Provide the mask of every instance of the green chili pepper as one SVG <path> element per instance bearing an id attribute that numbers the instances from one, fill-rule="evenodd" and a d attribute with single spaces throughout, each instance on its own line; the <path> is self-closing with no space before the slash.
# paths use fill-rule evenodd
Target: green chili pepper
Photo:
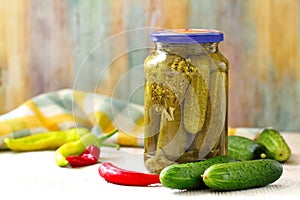
<path id="1" fill-rule="evenodd" d="M 116 147 L 117 149 L 121 146 L 118 144 L 114 145 L 106 144 L 103 143 L 104 141 L 114 135 L 118 130 L 117 129 L 112 132 L 103 136 L 97 137 L 91 133 L 84 134 L 81 138 L 75 141 L 72 141 L 64 144 L 55 151 L 55 160 L 57 165 L 61 167 L 64 167 L 69 165 L 69 163 L 66 158 L 67 157 L 73 155 L 79 155 L 85 150 L 87 146 L 94 145 L 100 148 L 100 146 L 109 146 Z"/>
<path id="2" fill-rule="evenodd" d="M 6 145 L 10 150 L 17 151 L 28 151 L 49 150 L 56 149 L 63 145 L 63 144 L 80 139 L 83 135 L 89 132 L 90 132 L 90 130 L 86 128 L 73 128 L 68 130 L 60 131 L 54 131 L 39 133 L 19 138 L 4 138 L 4 141 Z"/>

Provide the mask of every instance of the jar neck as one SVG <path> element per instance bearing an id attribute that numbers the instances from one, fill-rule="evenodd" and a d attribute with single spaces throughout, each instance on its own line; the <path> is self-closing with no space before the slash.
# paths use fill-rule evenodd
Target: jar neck
<path id="1" fill-rule="evenodd" d="M 207 43 L 189 44 L 176 44 L 166 43 L 156 42 L 155 45 L 156 50 L 166 51 L 171 53 L 184 54 L 190 54 L 194 55 L 205 54 L 209 54 L 214 53 L 218 51 L 218 47 L 219 43 Z"/>

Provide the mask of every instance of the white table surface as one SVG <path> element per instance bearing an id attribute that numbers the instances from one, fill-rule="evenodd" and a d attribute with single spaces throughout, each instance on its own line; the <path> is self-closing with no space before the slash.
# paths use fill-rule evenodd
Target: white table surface
<path id="1" fill-rule="evenodd" d="M 292 155 L 288 162 L 283 164 L 284 170 L 282 175 L 279 180 L 265 187 L 238 191 L 219 192 L 210 190 L 182 191 L 165 188 L 160 185 L 148 187 L 144 187 L 124 186 L 112 184 L 107 182 L 99 175 L 98 170 L 100 163 L 91 166 L 79 168 L 61 168 L 56 165 L 54 159 L 54 151 L 44 151 L 17 153 L 9 151 L 0 151 L 0 183 L 1 199 L 9 197 L 15 199 L 19 198 L 24 199 L 77 199 L 82 198 L 105 199 L 199 199 L 219 199 L 241 197 L 252 199 L 265 199 L 269 197 L 287 197 L 290 199 L 299 199 L 300 193 L 300 133 L 283 133 L 284 138 L 286 139 L 292 150 Z M 143 148 L 127 148 L 123 147 L 119 150 L 111 148 L 101 147 L 100 162 L 111 162 L 119 167 L 131 170 L 146 172 L 143 162 Z"/>

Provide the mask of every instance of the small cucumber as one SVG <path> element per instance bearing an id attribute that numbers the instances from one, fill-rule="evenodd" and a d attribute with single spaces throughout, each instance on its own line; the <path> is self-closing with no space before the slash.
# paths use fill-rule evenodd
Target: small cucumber
<path id="1" fill-rule="evenodd" d="M 207 168 L 213 165 L 214 164 L 220 163 L 235 162 L 236 160 L 228 156 L 224 155 L 221 155 L 216 157 L 207 159 L 202 161 L 186 163 L 184 164 L 175 164 L 165 167 L 160 173 L 160 181 L 163 186 L 168 188 L 177 189 L 193 189 L 206 188 L 205 184 L 204 184 L 202 179 L 201 176 Z"/>
<path id="2" fill-rule="evenodd" d="M 266 150 L 263 145 L 260 144 L 255 141 L 248 138 L 242 136 L 232 135 L 228 137 L 228 155 L 240 161 L 250 160 L 259 159 L 263 159 L 267 157 L 267 153 Z"/>
<path id="3" fill-rule="evenodd" d="M 265 186 L 274 182 L 279 179 L 282 174 L 283 170 L 282 165 L 278 161 L 271 159 L 261 159 L 257 160 L 252 160 L 230 163 L 216 164 L 210 167 L 206 170 L 202 176 L 204 183 L 209 187 L 216 190 L 237 190 L 246 189 Z"/>
<path id="4" fill-rule="evenodd" d="M 276 160 L 280 162 L 284 162 L 288 160 L 290 158 L 291 154 L 291 150 L 290 148 L 282 136 L 279 132 L 273 129 L 266 128 L 261 132 L 258 135 L 256 139 L 256 141 L 264 146 L 267 150 L 269 158 L 275 159 Z"/>

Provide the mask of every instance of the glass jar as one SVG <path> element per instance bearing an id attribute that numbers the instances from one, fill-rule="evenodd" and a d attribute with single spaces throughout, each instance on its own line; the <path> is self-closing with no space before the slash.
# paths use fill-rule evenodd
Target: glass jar
<path id="1" fill-rule="evenodd" d="M 228 61 L 220 52 L 218 48 L 219 43 L 223 40 L 223 34 L 217 30 L 195 29 L 171 29 L 155 31 L 151 34 L 151 38 L 155 45 L 155 50 L 145 59 L 144 66 L 145 83 L 144 90 L 144 104 L 145 108 L 144 115 L 144 162 L 145 166 L 149 172 L 158 174 L 164 167 L 176 163 L 184 163 L 204 160 L 208 158 L 227 154 L 227 145 L 228 127 L 227 123 L 228 109 L 228 75 L 229 65 Z"/>

